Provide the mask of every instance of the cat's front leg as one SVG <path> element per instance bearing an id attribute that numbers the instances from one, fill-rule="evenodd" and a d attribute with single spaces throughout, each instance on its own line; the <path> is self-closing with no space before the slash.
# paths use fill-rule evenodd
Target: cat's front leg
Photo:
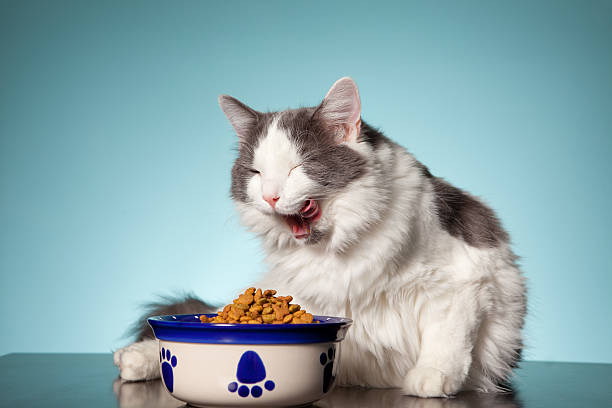
<path id="1" fill-rule="evenodd" d="M 409 371 L 404 379 L 403 390 L 404 394 L 422 397 L 445 397 L 455 394 L 460 391 L 467 378 L 472 360 L 471 356 L 477 331 L 481 320 L 475 290 L 464 287 L 445 296 L 432 296 L 420 311 L 418 324 L 421 337 L 420 351 L 415 366 Z"/>

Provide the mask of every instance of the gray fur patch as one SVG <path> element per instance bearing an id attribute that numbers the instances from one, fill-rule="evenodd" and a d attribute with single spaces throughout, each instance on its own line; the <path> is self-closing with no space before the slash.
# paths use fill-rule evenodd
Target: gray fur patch
<path id="1" fill-rule="evenodd" d="M 149 303 L 144 306 L 145 312 L 141 318 L 134 324 L 130 331 L 129 335 L 137 335 L 137 341 L 154 337 L 152 330 L 148 324 L 146 319 L 152 316 L 180 314 L 192 314 L 212 313 L 216 311 L 216 308 L 207 304 L 193 294 L 188 294 L 180 296 L 162 296 L 159 301 Z"/>
<path id="2" fill-rule="evenodd" d="M 427 166 L 426 166 L 420 162 L 416 161 L 415 165 L 420 171 L 423 176 L 424 177 L 430 179 L 434 178 L 433 177 Z"/>
<path id="3" fill-rule="evenodd" d="M 390 142 L 388 138 L 381 133 L 378 129 L 372 127 L 368 124 L 362 121 L 360 134 L 358 140 L 360 142 L 364 142 L 368 144 L 373 148 L 376 149 L 383 144 Z"/>
<path id="4" fill-rule="evenodd" d="M 509 238 L 507 233 L 502 227 L 500 222 L 491 209 L 467 193 L 436 177 L 431 177 L 431 181 L 435 192 L 435 205 L 441 226 L 454 237 L 459 237 L 472 246 L 480 248 L 487 247 L 495 247 L 504 242 L 508 242 Z"/>
<path id="5" fill-rule="evenodd" d="M 322 240 L 327 234 L 323 232 L 317 228 L 312 228 L 310 236 L 308 238 L 308 244 L 316 244 Z"/>
<path id="6" fill-rule="evenodd" d="M 512 360 L 509 364 L 512 369 L 519 368 L 519 365 L 522 360 L 523 348 L 522 344 L 521 347 L 514 350 L 514 355 Z"/>
<path id="7" fill-rule="evenodd" d="M 326 126 L 325 122 L 317 118 L 315 108 L 301 108 L 282 112 L 279 122 L 279 127 L 284 129 L 298 148 L 303 161 L 302 166 L 308 176 L 322 187 L 322 194 L 330 193 L 345 187 L 352 181 L 365 173 L 366 160 L 357 152 L 345 145 L 335 143 L 335 135 L 333 130 Z"/>
<path id="8" fill-rule="evenodd" d="M 251 170 L 254 157 L 254 152 L 261 139 L 265 134 L 273 119 L 273 114 L 269 113 L 258 113 L 258 119 L 253 128 L 248 131 L 240 141 L 238 147 L 238 156 L 232 168 L 231 175 L 232 179 L 231 188 L 231 196 L 235 201 L 248 202 L 248 196 L 246 192 L 248 182 L 253 175 Z"/>

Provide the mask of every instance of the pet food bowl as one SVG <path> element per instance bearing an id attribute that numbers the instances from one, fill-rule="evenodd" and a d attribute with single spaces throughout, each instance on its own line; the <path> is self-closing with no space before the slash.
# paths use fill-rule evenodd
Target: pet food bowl
<path id="1" fill-rule="evenodd" d="M 294 406 L 307 405 L 325 396 L 333 387 L 339 360 L 339 344 L 343 339 L 353 320 L 337 317 L 313 316 L 320 323 L 304 324 L 221 324 L 201 323 L 198 315 L 169 315 L 152 317 L 148 321 L 159 341 L 159 363 L 163 383 L 172 396 L 195 406 Z M 210 318 L 216 314 L 207 314 Z"/>

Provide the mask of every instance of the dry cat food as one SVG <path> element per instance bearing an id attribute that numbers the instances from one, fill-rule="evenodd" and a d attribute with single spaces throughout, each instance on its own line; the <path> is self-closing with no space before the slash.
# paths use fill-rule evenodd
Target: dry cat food
<path id="1" fill-rule="evenodd" d="M 252 324 L 296 324 L 313 323 L 313 315 L 301 309 L 300 305 L 291 303 L 293 296 L 276 296 L 276 290 L 263 290 L 252 287 L 234 299 L 232 304 L 227 305 L 215 316 L 210 318 L 201 314 L 200 319 L 202 323 L 229 323 Z"/>

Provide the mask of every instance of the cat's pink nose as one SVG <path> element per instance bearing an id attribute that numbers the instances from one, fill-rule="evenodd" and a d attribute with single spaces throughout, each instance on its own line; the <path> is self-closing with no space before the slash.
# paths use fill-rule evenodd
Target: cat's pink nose
<path id="1" fill-rule="evenodd" d="M 265 196 L 264 194 L 263 199 L 273 208 L 275 208 L 276 203 L 279 199 L 280 197 L 276 195 L 272 196 Z"/>

